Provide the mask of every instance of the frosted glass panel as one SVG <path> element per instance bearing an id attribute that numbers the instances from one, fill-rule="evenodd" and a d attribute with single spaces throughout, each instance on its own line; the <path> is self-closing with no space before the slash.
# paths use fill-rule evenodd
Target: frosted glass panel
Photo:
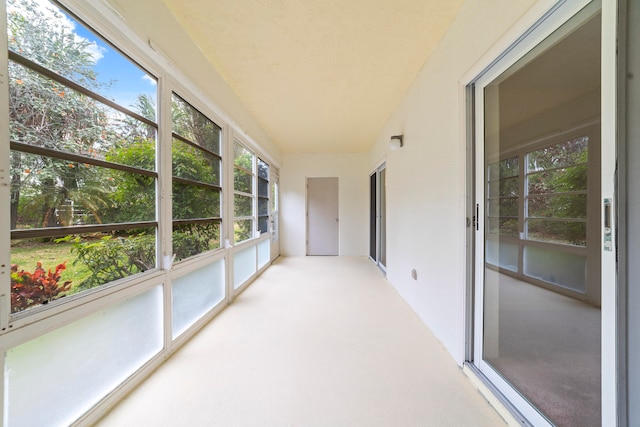
<path id="1" fill-rule="evenodd" d="M 256 271 L 256 246 L 251 246 L 234 254 L 234 289 L 239 287 L 253 275 Z"/>
<path id="2" fill-rule="evenodd" d="M 566 287 L 578 291 L 586 291 L 586 256 L 572 253 L 534 247 L 525 247 L 524 252 L 524 274 L 528 276 Z"/>
<path id="3" fill-rule="evenodd" d="M 38 426 L 69 425 L 160 351 L 163 347 L 162 286 L 157 286 L 142 294 L 113 305 L 47 334 L 7 351 L 5 369 L 5 418 L 8 426 Z"/>
<path id="4" fill-rule="evenodd" d="M 262 268 L 264 266 L 269 262 L 270 258 L 270 249 L 271 245 L 269 239 L 262 241 L 258 243 L 258 268 Z"/>
<path id="5" fill-rule="evenodd" d="M 200 269 L 173 280 L 172 293 L 172 335 L 174 339 L 224 299 L 225 295 L 224 266 L 224 258 Z"/>
<path id="6" fill-rule="evenodd" d="M 486 262 L 489 264 L 513 271 L 518 271 L 518 245 L 513 243 L 499 242 L 496 240 L 487 239 L 486 244 Z"/>

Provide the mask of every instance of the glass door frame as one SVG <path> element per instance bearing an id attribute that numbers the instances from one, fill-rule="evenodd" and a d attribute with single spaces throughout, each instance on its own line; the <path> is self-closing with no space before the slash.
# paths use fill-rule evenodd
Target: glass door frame
<path id="1" fill-rule="evenodd" d="M 467 182 L 469 190 L 468 207 L 469 228 L 468 263 L 466 356 L 468 362 L 479 375 L 519 418 L 534 425 L 550 425 L 547 419 L 532 406 L 491 367 L 483 359 L 483 324 L 484 262 L 485 253 L 484 242 L 485 183 L 484 170 L 484 107 L 483 88 L 582 9 L 593 2 L 589 0 L 567 0 L 563 1 L 549 1 L 532 9 L 498 44 L 497 48 L 489 52 L 461 81 L 464 86 L 467 137 L 469 155 L 467 168 L 472 176 Z M 617 2 L 602 1 L 602 42 L 601 161 L 601 197 L 617 203 L 615 188 L 616 123 L 616 64 Z M 601 262 L 602 294 L 602 425 L 617 425 L 618 391 L 617 385 L 620 380 L 617 367 L 618 337 L 616 321 L 617 286 L 614 244 L 613 251 L 603 250 Z M 601 236 L 601 247 L 604 247 L 604 236 Z M 601 215 L 604 221 L 604 206 Z"/>
<path id="2" fill-rule="evenodd" d="M 620 194 L 620 200 L 616 214 L 618 220 L 619 280 L 619 307 L 623 307 L 618 317 L 619 332 L 618 339 L 622 349 L 618 355 L 620 369 L 625 375 L 618 385 L 619 395 L 619 425 L 637 425 L 640 421 L 640 406 L 636 403 L 640 397 L 640 365 L 635 361 L 640 351 L 640 338 L 632 326 L 640 324 L 640 268 L 635 260 L 640 246 L 640 232 L 638 226 L 638 221 L 640 210 L 639 172 L 636 166 L 640 158 L 640 125 L 636 119 L 640 106 L 640 84 L 636 78 L 628 78 L 630 74 L 636 76 L 640 68 L 640 29 L 637 25 L 640 21 L 640 4 L 634 0 L 620 0 L 618 12 L 619 21 L 618 38 L 619 45 L 618 70 L 619 81 L 618 92 L 618 160 L 618 190 Z"/>
<path id="3" fill-rule="evenodd" d="M 386 162 L 384 162 L 369 174 L 370 188 L 370 231 L 375 232 L 375 243 L 374 236 L 370 234 L 370 250 L 369 257 L 386 275 L 386 227 L 382 227 L 382 222 L 386 220 Z M 384 262 L 381 259 L 381 254 L 384 248 L 385 253 Z M 375 257 L 370 256 L 374 246 L 375 244 Z M 384 171 L 384 183 L 382 178 Z"/>

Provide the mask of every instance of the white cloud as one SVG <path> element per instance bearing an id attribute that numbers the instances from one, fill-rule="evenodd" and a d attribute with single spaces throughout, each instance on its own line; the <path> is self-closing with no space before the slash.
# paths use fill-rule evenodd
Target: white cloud
<path id="1" fill-rule="evenodd" d="M 142 78 L 142 80 L 143 80 L 154 86 L 156 86 L 157 82 L 156 80 L 149 76 L 145 74 Z"/>
<path id="2" fill-rule="evenodd" d="M 95 64 L 104 57 L 104 53 L 108 50 L 104 47 L 99 45 L 95 42 L 90 42 L 85 48 L 92 58 Z M 75 37 L 76 41 L 80 42 L 83 41 L 88 41 L 87 39 L 80 36 L 76 34 Z"/>

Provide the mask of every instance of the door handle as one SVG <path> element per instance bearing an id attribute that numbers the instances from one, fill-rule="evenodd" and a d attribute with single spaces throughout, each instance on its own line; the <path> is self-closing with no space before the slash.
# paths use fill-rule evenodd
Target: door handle
<path id="1" fill-rule="evenodd" d="M 612 198 L 605 198 L 603 202 L 604 207 L 603 216 L 604 216 L 603 221 L 604 222 L 603 227 L 603 251 L 613 251 L 612 232 L 613 227 L 612 222 Z"/>

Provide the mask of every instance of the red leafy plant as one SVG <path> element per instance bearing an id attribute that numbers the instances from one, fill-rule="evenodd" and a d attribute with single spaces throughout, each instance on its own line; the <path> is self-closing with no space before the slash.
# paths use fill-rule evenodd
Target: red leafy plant
<path id="1" fill-rule="evenodd" d="M 41 262 L 37 262 L 36 270 L 33 273 L 22 270 L 18 271 L 18 264 L 11 264 L 11 294 L 12 312 L 18 312 L 35 305 L 46 304 L 58 298 L 64 297 L 71 287 L 71 281 L 67 281 L 60 283 L 62 273 L 66 268 L 66 262 L 57 265 L 54 272 L 50 268 L 47 272 L 43 267 Z"/>

